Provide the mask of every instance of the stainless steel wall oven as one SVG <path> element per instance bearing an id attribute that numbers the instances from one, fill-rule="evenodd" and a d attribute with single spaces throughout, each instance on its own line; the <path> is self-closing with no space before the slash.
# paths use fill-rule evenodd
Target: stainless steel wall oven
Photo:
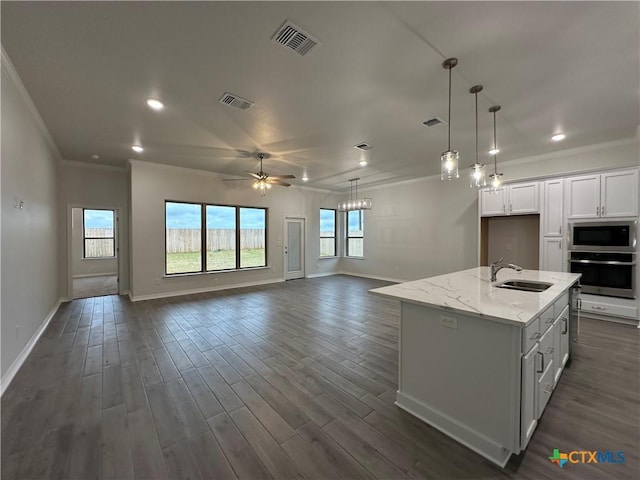
<path id="1" fill-rule="evenodd" d="M 583 292 L 592 294 L 626 298 L 635 298 L 636 277 L 637 221 L 612 221 L 610 222 L 583 222 L 570 224 L 569 235 L 569 272 L 582 274 L 581 283 Z"/>

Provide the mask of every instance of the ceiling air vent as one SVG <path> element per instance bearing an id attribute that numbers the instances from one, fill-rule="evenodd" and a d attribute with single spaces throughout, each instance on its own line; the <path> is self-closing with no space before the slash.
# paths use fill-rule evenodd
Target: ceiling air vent
<path id="1" fill-rule="evenodd" d="M 309 53 L 315 46 L 319 44 L 319 41 L 304 31 L 287 20 L 283 24 L 273 35 L 271 39 L 277 43 L 286 47 L 303 56 Z"/>
<path id="2" fill-rule="evenodd" d="M 365 151 L 373 149 L 374 147 L 366 143 L 362 143 L 360 144 L 356 145 L 353 147 L 364 151 Z"/>
<path id="3" fill-rule="evenodd" d="M 431 127 L 442 124 L 446 124 L 446 122 L 438 117 L 434 117 L 432 118 L 424 121 L 423 124 L 424 125 L 428 127 Z"/>
<path id="4" fill-rule="evenodd" d="M 228 105 L 239 108 L 243 110 L 250 109 L 254 104 L 254 102 L 243 98 L 231 93 L 225 92 L 219 101 L 223 104 Z"/>

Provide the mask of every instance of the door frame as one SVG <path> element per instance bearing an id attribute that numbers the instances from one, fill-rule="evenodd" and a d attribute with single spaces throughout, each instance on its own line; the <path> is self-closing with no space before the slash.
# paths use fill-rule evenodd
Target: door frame
<path id="1" fill-rule="evenodd" d="M 122 295 L 122 289 L 120 279 L 123 266 L 120 245 L 120 226 L 119 222 L 120 216 L 120 209 L 114 206 L 110 206 L 91 204 L 69 203 L 67 206 L 67 227 L 66 231 L 67 261 L 67 275 L 66 282 L 67 292 L 66 299 L 69 301 L 73 300 L 73 222 L 73 208 L 105 210 L 110 210 L 114 211 L 115 217 L 115 243 L 114 247 L 117 255 L 117 273 L 116 271 L 117 281 L 118 295 Z"/>
<path id="2" fill-rule="evenodd" d="M 288 215 L 284 217 L 284 234 L 283 236 L 284 240 L 283 245 L 283 277 L 286 282 L 287 279 L 288 253 L 284 253 L 288 246 L 288 220 L 301 221 L 302 225 L 301 248 L 301 258 L 302 276 L 297 278 L 306 278 L 306 240 L 307 236 L 306 231 L 306 225 L 307 221 L 306 216 L 298 215 L 294 215 L 290 216 Z"/>

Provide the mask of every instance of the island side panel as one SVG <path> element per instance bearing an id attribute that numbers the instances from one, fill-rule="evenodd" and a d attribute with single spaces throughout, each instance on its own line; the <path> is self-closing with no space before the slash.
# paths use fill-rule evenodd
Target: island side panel
<path id="1" fill-rule="evenodd" d="M 504 465 L 512 452 L 519 452 L 520 395 L 521 375 L 521 327 L 423 306 L 401 302 L 399 387 L 396 404 L 496 463 Z"/>

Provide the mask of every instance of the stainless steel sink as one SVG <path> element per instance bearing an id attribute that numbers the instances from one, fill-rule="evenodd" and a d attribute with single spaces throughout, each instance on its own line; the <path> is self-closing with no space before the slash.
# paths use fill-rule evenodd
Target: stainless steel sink
<path id="1" fill-rule="evenodd" d="M 554 284 L 543 282 L 532 281 L 518 280 L 506 280 L 495 285 L 495 287 L 522 291 L 533 292 L 543 292 Z"/>

